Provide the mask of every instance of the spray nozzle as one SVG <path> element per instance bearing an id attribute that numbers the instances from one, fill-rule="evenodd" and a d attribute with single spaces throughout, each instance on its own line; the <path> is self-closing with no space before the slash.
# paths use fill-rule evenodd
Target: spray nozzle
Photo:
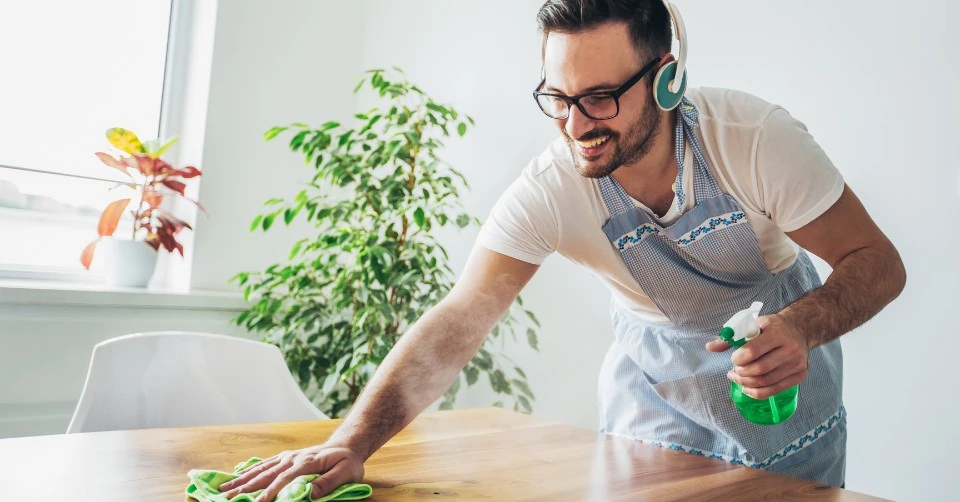
<path id="1" fill-rule="evenodd" d="M 740 311 L 733 315 L 723 326 L 719 334 L 719 337 L 733 347 L 741 347 L 748 341 L 759 335 L 760 331 L 756 321 L 763 306 L 763 302 L 755 302 L 748 308 Z"/>

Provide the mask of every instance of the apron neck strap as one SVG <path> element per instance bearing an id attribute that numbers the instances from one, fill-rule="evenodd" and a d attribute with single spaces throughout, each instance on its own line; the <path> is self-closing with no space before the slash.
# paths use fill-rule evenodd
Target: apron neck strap
<path id="1" fill-rule="evenodd" d="M 684 97 L 677 108 L 678 118 L 675 134 L 675 152 L 678 171 L 676 182 L 676 202 L 678 210 L 683 208 L 686 198 L 683 188 L 683 182 L 685 139 L 689 142 L 694 154 L 694 188 L 695 200 L 699 202 L 708 198 L 720 196 L 722 192 L 710 173 L 708 168 L 708 164 L 704 156 L 695 132 L 695 128 L 699 127 L 698 120 L 699 112 L 694 104 Z"/>

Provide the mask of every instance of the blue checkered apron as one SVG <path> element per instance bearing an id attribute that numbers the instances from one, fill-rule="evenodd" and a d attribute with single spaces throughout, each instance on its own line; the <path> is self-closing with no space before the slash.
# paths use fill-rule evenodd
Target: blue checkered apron
<path id="1" fill-rule="evenodd" d="M 807 254 L 802 249 L 793 265 L 774 275 L 767 269 L 756 236 L 741 206 L 730 196 L 722 192 L 710 173 L 694 131 L 697 126 L 698 109 L 686 98 L 677 109 L 676 160 L 679 170 L 675 187 L 677 205 L 682 208 L 686 197 L 682 190 L 684 144 L 688 140 L 693 154 L 695 207 L 668 226 L 662 226 L 646 212 L 638 207 L 611 176 L 597 180 L 611 217 L 602 230 L 620 252 L 634 279 L 671 322 L 666 325 L 645 323 L 613 302 L 610 309 L 616 338 L 606 356 L 600 373 L 599 404 L 602 431 L 671 449 L 838 486 L 844 482 L 846 419 L 841 397 L 842 379 L 842 355 L 838 340 L 821 346 L 809 352 L 809 377 L 800 384 L 798 410 L 785 423 L 763 427 L 744 420 L 729 398 L 730 383 L 725 374 L 731 368 L 730 353 L 711 353 L 703 346 L 716 338 L 724 321 L 756 300 L 764 303 L 762 315 L 778 312 L 821 282 Z"/>

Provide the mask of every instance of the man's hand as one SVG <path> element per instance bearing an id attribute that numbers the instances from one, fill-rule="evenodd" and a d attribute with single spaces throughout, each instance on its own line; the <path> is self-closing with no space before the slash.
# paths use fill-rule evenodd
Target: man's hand
<path id="1" fill-rule="evenodd" d="M 321 445 L 297 450 L 284 452 L 267 459 L 242 471 L 239 477 L 220 486 L 220 490 L 230 499 L 241 493 L 250 493 L 267 488 L 256 500 L 273 502 L 280 491 L 298 476 L 312 474 L 321 474 L 313 482 L 312 499 L 320 498 L 345 483 L 362 481 L 364 473 L 363 463 L 358 455 L 346 448 L 325 447 Z"/>
<path id="2" fill-rule="evenodd" d="M 757 319 L 757 324 L 762 333 L 742 347 L 733 352 L 731 360 L 735 367 L 727 375 L 729 379 L 742 385 L 744 393 L 756 399 L 765 399 L 804 381 L 808 375 L 808 362 L 809 342 L 803 333 L 778 315 L 762 316 Z M 723 352 L 731 347 L 725 342 L 721 341 L 711 341 L 705 347 L 712 352 Z"/>

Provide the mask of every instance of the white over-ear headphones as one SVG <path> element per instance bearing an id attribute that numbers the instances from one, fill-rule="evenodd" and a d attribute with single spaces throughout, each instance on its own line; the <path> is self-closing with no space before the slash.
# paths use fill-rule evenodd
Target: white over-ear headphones
<path id="1" fill-rule="evenodd" d="M 674 31 L 680 47 L 678 60 L 663 65 L 654 78 L 653 88 L 654 98 L 657 104 L 662 110 L 667 111 L 674 109 L 680 103 L 686 88 L 687 81 L 686 76 L 686 67 L 687 41 L 684 23 L 678 9 L 667 0 L 662 0 L 672 20 Z"/>

